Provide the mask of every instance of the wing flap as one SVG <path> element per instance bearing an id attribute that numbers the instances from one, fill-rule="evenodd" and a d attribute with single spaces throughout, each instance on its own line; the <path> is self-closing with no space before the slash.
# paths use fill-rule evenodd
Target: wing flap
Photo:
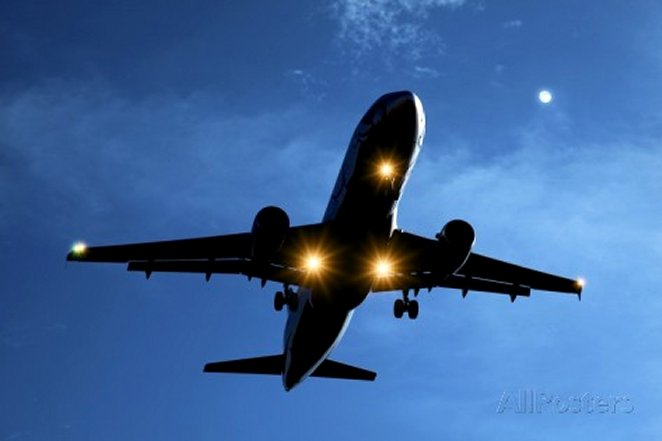
<path id="1" fill-rule="evenodd" d="M 372 288 L 372 292 L 381 292 L 403 290 L 411 290 L 430 289 L 437 287 L 462 290 L 465 295 L 468 291 L 473 291 L 502 294 L 506 294 L 512 296 L 530 296 L 530 287 L 522 285 L 491 280 L 480 279 L 456 275 L 451 275 L 447 277 L 441 277 L 432 273 L 407 276 L 404 279 L 396 277 L 390 278 L 387 280 L 377 281 Z"/>
<path id="2" fill-rule="evenodd" d="M 306 284 L 307 280 L 305 275 L 302 271 L 291 268 L 286 268 L 274 265 L 262 265 L 256 266 L 251 261 L 245 260 L 174 260 L 170 261 L 158 261 L 154 262 L 144 261 L 132 261 L 128 263 L 127 270 L 131 271 L 144 272 L 148 277 L 153 272 L 192 273 L 197 273 L 204 274 L 208 276 L 212 274 L 238 274 L 247 276 L 252 278 L 268 280 L 288 285 L 296 285 L 300 286 Z"/>
<path id="3" fill-rule="evenodd" d="M 438 285 L 442 287 L 462 290 L 465 295 L 469 291 L 488 292 L 492 293 L 505 294 L 512 296 L 530 296 L 530 287 L 511 283 L 480 279 L 454 275 L 452 275 Z"/>

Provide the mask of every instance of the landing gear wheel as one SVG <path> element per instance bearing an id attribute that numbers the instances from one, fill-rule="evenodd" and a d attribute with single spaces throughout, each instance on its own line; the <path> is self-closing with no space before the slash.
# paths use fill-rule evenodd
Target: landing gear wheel
<path id="1" fill-rule="evenodd" d="M 284 292 L 279 291 L 275 293 L 274 300 L 274 308 L 277 312 L 282 310 L 284 305 L 285 305 L 285 297 L 283 293 Z"/>
<path id="2" fill-rule="evenodd" d="M 403 300 L 401 299 L 397 299 L 396 301 L 395 299 L 393 311 L 395 318 L 399 319 L 402 318 L 405 311 L 405 304 Z"/>
<path id="3" fill-rule="evenodd" d="M 409 318 L 413 320 L 417 318 L 418 317 L 419 309 L 419 305 L 417 301 L 415 300 L 411 300 L 407 306 L 407 311 Z"/>

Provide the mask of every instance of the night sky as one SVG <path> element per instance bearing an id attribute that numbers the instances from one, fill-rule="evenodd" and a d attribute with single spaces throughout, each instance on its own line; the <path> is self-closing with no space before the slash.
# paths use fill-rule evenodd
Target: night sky
<path id="1" fill-rule="evenodd" d="M 469 440 L 651 439 L 662 431 L 662 338 L 662 277 L 662 4 L 656 1 L 574 1 L 406 0 L 295 2 L 8 1 L 0 5 L 0 382 L 0 440 L 217 440 L 292 439 Z M 272 298 L 279 286 L 232 276 L 154 274 L 150 280 L 119 265 L 65 263 L 65 255 L 77 239 L 95 245 L 181 238 L 249 231 L 256 212 L 265 205 L 281 205 L 295 225 L 320 221 L 353 129 L 369 105 L 383 93 L 405 89 L 418 94 L 427 114 L 427 137 L 399 208 L 399 228 L 432 238 L 449 219 L 464 218 L 477 229 L 476 252 L 588 282 L 581 303 L 572 295 L 536 292 L 511 304 L 507 296 L 439 290 L 419 295 L 420 315 L 416 321 L 393 319 L 391 306 L 399 293 L 373 294 L 359 309 L 332 358 L 379 372 L 375 383 L 310 378 L 287 394 L 278 377 L 202 374 L 204 362 L 280 353 L 285 314 L 273 311 Z M 545 105 L 538 99 L 540 90 L 550 91 L 553 100 Z"/>

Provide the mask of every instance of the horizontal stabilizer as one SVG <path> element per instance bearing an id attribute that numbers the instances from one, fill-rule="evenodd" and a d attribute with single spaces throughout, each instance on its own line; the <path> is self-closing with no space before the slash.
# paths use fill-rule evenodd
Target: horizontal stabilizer
<path id="1" fill-rule="evenodd" d="M 232 373 L 255 374 L 281 375 L 284 367 L 284 355 L 275 355 L 234 360 L 223 361 L 208 363 L 204 366 L 204 372 L 211 373 Z M 375 372 L 327 359 L 325 359 L 310 376 L 314 377 L 374 381 L 377 376 Z"/>
<path id="2" fill-rule="evenodd" d="M 325 359 L 310 376 L 315 377 L 334 378 L 341 379 L 346 379 L 370 381 L 374 381 L 376 377 L 376 372 L 341 363 L 329 359 Z"/>
<path id="3" fill-rule="evenodd" d="M 204 372 L 213 373 L 233 373 L 256 374 L 262 374 L 281 375 L 283 369 L 284 359 L 283 354 L 251 358 L 207 363 L 204 367 Z"/>

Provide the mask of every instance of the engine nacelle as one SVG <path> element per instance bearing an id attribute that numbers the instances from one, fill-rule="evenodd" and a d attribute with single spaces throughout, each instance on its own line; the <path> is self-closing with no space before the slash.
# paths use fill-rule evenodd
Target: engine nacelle
<path id="1" fill-rule="evenodd" d="M 289 218 L 286 212 L 281 208 L 274 206 L 268 206 L 263 208 L 256 214 L 251 231 L 252 241 L 251 256 L 254 261 L 258 263 L 270 263 L 282 246 L 290 226 Z"/>
<path id="2" fill-rule="evenodd" d="M 457 219 L 448 222 L 436 236 L 439 244 L 440 256 L 444 271 L 448 271 L 448 274 L 452 274 L 463 266 L 467 259 L 475 242 L 475 231 L 469 223 L 463 220 Z"/>

